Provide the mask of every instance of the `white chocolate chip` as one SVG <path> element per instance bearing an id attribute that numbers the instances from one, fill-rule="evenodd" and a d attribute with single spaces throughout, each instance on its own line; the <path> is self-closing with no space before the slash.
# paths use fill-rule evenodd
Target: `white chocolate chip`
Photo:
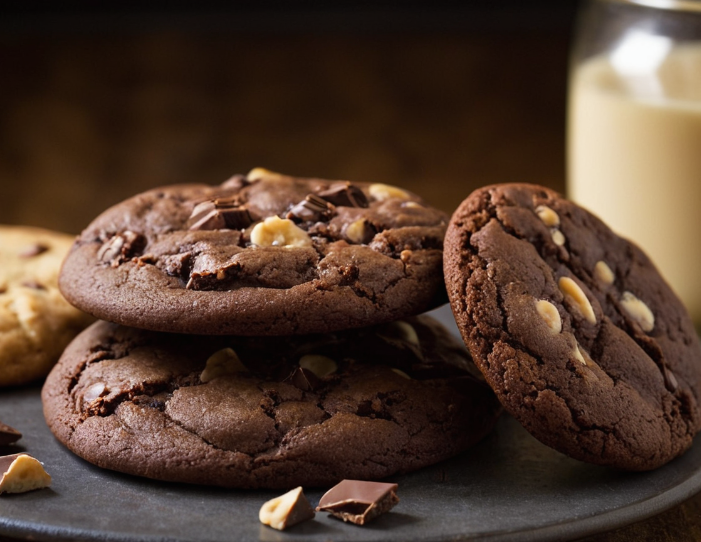
<path id="1" fill-rule="evenodd" d="M 650 332 L 654 327 L 654 315 L 648 306 L 641 300 L 629 291 L 625 291 L 622 295 L 621 304 L 624 309 L 632 319 L 636 321 L 645 332 Z"/>
<path id="2" fill-rule="evenodd" d="M 559 288 L 565 296 L 569 296 L 573 301 L 576 306 L 587 321 L 592 324 L 596 324 L 596 317 L 594 311 L 590 302 L 580 287 L 575 281 L 568 277 L 561 277 L 558 282 Z"/>
<path id="3" fill-rule="evenodd" d="M 312 243 L 311 239 L 306 232 L 294 224 L 294 222 L 288 219 L 282 219 L 277 216 L 271 216 L 256 225 L 251 232 L 251 242 L 256 245 L 267 247 L 272 246 L 289 248 L 292 247 L 310 247 Z"/>
<path id="4" fill-rule="evenodd" d="M 386 325 L 378 335 L 384 335 L 390 338 L 397 338 L 416 346 L 420 346 L 420 341 L 415 329 L 412 325 L 404 321 L 400 320 L 398 321 L 394 321 Z"/>
<path id="5" fill-rule="evenodd" d="M 247 175 L 246 180 L 251 182 L 265 178 L 268 179 L 280 179 L 286 177 L 279 173 L 274 172 L 264 168 L 256 167 L 251 170 Z"/>
<path id="6" fill-rule="evenodd" d="M 417 202 L 413 201 L 407 201 L 403 203 L 402 202 L 402 207 L 414 209 L 420 208 L 419 209 L 425 208 L 422 205 Z"/>
<path id="7" fill-rule="evenodd" d="M 538 300 L 536 303 L 536 308 L 538 313 L 543 319 L 553 334 L 555 335 L 560 333 L 562 329 L 562 322 L 557 308 L 550 302 L 546 300 Z"/>
<path id="8" fill-rule="evenodd" d="M 369 186 L 368 190 L 370 195 L 376 200 L 383 201 L 387 199 L 394 198 L 406 200 L 410 198 L 409 193 L 402 189 L 391 185 L 377 183 Z"/>
<path id="9" fill-rule="evenodd" d="M 327 356 L 311 354 L 302 356 L 299 361 L 299 366 L 304 369 L 311 371 L 317 377 L 322 378 L 335 372 L 338 367 L 336 362 Z"/>
<path id="10" fill-rule="evenodd" d="M 598 261 L 595 265 L 594 270 L 594 274 L 597 279 L 605 284 L 610 285 L 614 283 L 615 277 L 614 273 L 608 265 L 603 261 Z"/>
<path id="11" fill-rule="evenodd" d="M 411 380 L 411 378 L 408 374 L 401 370 L 396 368 L 391 368 L 392 371 L 402 377 L 406 379 Z"/>
<path id="12" fill-rule="evenodd" d="M 365 219 L 360 219 L 348 224 L 345 230 L 345 235 L 352 243 L 362 244 L 365 239 L 366 232 L 368 227 Z"/>
<path id="13" fill-rule="evenodd" d="M 51 483 L 51 477 L 46 472 L 40 462 L 31 456 L 24 454 L 17 454 L 15 458 L 5 470 L 0 479 L 0 493 L 20 493 L 42 488 L 49 487 Z"/>
<path id="14" fill-rule="evenodd" d="M 564 246 L 566 239 L 564 235 L 562 232 L 556 229 L 552 229 L 554 230 L 551 230 L 551 235 L 554 243 L 559 246 Z"/>
<path id="15" fill-rule="evenodd" d="M 307 519 L 311 519 L 315 514 L 302 491 L 302 487 L 300 486 L 286 493 L 263 504 L 259 512 L 259 518 L 260 522 L 273 528 L 278 530 L 282 530 Z"/>
<path id="16" fill-rule="evenodd" d="M 246 368 L 240 360 L 235 351 L 231 348 L 224 348 L 211 355 L 207 360 L 206 365 L 200 376 L 200 382 L 206 383 L 222 376 L 233 374 L 240 372 L 247 372 Z"/>
<path id="17" fill-rule="evenodd" d="M 540 219 L 546 226 L 551 227 L 555 227 L 559 226 L 560 222 L 559 216 L 555 211 L 548 207 L 544 205 L 540 205 L 534 210 Z"/>

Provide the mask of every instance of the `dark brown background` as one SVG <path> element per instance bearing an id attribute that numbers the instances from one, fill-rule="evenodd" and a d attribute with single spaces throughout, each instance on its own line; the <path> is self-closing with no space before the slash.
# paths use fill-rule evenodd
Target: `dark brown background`
<path id="1" fill-rule="evenodd" d="M 449 213 L 478 185 L 511 181 L 536 182 L 564 191 L 564 146 L 567 62 L 575 6 L 573 0 L 485 0 L 462 3 L 458 8 L 444 2 L 238 2 L 224 9 L 212 2 L 170 2 L 166 9 L 156 2 L 42 2 L 5 2 L 0 10 L 0 223 L 42 226 L 77 234 L 101 210 L 149 187 L 182 182 L 219 183 L 232 174 L 260 166 L 290 174 L 391 183 L 407 187 Z M 701 540 L 701 497 L 642 523 L 591 540 L 613 542 L 646 540 L 683 541 Z"/>

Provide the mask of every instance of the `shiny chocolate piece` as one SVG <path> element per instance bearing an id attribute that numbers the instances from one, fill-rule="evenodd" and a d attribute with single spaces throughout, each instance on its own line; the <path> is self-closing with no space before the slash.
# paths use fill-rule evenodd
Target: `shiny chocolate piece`
<path id="1" fill-rule="evenodd" d="M 5 446 L 13 443 L 19 440 L 22 436 L 21 432 L 1 422 L 0 423 L 0 446 Z"/>
<path id="2" fill-rule="evenodd" d="M 50 486 L 52 478 L 48 475 L 39 461 L 25 453 L 16 454 L 0 457 L 0 494 L 5 493 L 21 493 Z"/>
<path id="3" fill-rule="evenodd" d="M 29 258 L 37 256 L 49 250 L 49 247 L 41 243 L 37 243 L 27 247 L 20 252 L 19 255 L 20 258 Z"/>
<path id="4" fill-rule="evenodd" d="M 120 264 L 128 260 L 142 250 L 146 244 L 146 240 L 143 235 L 127 230 L 123 232 L 115 235 L 105 242 L 98 252 L 96 257 L 103 262 L 110 263 L 111 267 L 116 267 Z"/>
<path id="5" fill-rule="evenodd" d="M 254 222 L 247 208 L 239 204 L 237 200 L 233 198 L 217 198 L 212 200 L 203 202 L 195 206 L 188 221 L 190 230 L 244 229 Z"/>
<path id="6" fill-rule="evenodd" d="M 302 486 L 300 486 L 279 497 L 266 502 L 261 508 L 259 514 L 259 520 L 264 524 L 278 530 L 283 530 L 315 517 L 315 511 L 311 506 L 303 492 Z"/>
<path id="7" fill-rule="evenodd" d="M 299 222 L 316 222 L 329 220 L 335 213 L 334 205 L 328 201 L 314 194 L 308 194 L 304 200 L 293 206 L 287 214 L 286 218 Z"/>
<path id="8" fill-rule="evenodd" d="M 358 525 L 363 525 L 378 516 L 388 511 L 398 503 L 399 499 L 396 494 L 398 484 L 352 480 L 343 480 L 323 495 L 316 509 L 318 511 L 326 511 L 345 522 L 351 522 Z"/>
<path id="9" fill-rule="evenodd" d="M 365 195 L 361 189 L 347 181 L 345 184 L 337 184 L 328 189 L 318 193 L 318 196 L 331 203 L 336 206 L 342 206 L 363 208 L 367 208 L 369 204 Z"/>
<path id="10" fill-rule="evenodd" d="M 284 381 L 289 383 L 303 391 L 313 391 L 319 387 L 322 383 L 322 382 L 312 371 L 298 366 Z"/>

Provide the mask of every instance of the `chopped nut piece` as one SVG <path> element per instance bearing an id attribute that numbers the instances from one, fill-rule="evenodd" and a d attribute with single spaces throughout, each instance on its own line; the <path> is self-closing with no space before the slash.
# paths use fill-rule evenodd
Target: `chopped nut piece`
<path id="1" fill-rule="evenodd" d="M 270 179 L 278 179 L 286 177 L 279 173 L 271 171 L 267 169 L 259 167 L 254 168 L 247 174 L 246 179 L 249 183 L 263 178 Z"/>
<path id="2" fill-rule="evenodd" d="M 411 377 L 405 372 L 399 369 L 395 368 L 391 368 L 392 371 L 402 377 L 406 379 L 411 380 Z"/>
<path id="3" fill-rule="evenodd" d="M 650 332 L 654 327 L 654 315 L 648 306 L 641 300 L 629 291 L 625 291 L 622 295 L 621 304 L 624 309 L 631 318 L 636 321 L 645 332 Z"/>
<path id="4" fill-rule="evenodd" d="M 300 358 L 299 363 L 300 367 L 309 371 L 319 378 L 323 378 L 335 372 L 338 368 L 337 363 L 332 359 L 326 356 L 320 355 L 315 355 L 305 355 Z"/>
<path id="5" fill-rule="evenodd" d="M 670 393 L 675 393 L 678 388 L 678 382 L 671 370 L 670 371 L 666 365 L 663 368 L 663 375 L 665 386 Z"/>
<path id="6" fill-rule="evenodd" d="M 555 335 L 560 333 L 562 329 L 562 324 L 559 312 L 555 306 L 550 302 L 546 300 L 538 300 L 536 303 L 536 310 L 548 326 L 553 334 Z"/>
<path id="7" fill-rule="evenodd" d="M 42 488 L 49 487 L 51 483 L 51 478 L 46 472 L 40 462 L 34 458 L 26 454 L 21 453 L 0 457 L 0 473 L 2 476 L 0 479 L 0 494 L 5 493 L 20 493 Z"/>
<path id="8" fill-rule="evenodd" d="M 248 372 L 247 368 L 243 365 L 235 351 L 231 348 L 224 348 L 211 355 L 207 360 L 206 365 L 200 376 L 200 382 L 206 383 L 219 377 L 240 372 Z"/>
<path id="9" fill-rule="evenodd" d="M 405 200 L 410 199 L 409 193 L 402 189 L 391 185 L 378 183 L 370 185 L 369 190 L 370 195 L 376 200 L 381 201 L 392 198 L 403 199 Z"/>
<path id="10" fill-rule="evenodd" d="M 376 232 L 366 219 L 360 219 L 348 224 L 345 228 L 344 233 L 347 239 L 352 242 L 358 244 L 367 244 L 372 240 Z"/>
<path id="11" fill-rule="evenodd" d="M 564 246 L 566 239 L 562 232 L 554 228 L 551 232 L 552 238 L 554 243 L 559 246 Z"/>
<path id="12" fill-rule="evenodd" d="M 383 513 L 388 511 L 400 501 L 396 494 L 397 484 L 351 480 L 343 480 L 323 495 L 316 509 L 318 511 L 326 511 L 346 522 L 351 522 L 359 525 L 363 525 Z"/>
<path id="13" fill-rule="evenodd" d="M 590 302 L 580 287 L 575 281 L 568 277 L 561 277 L 558 284 L 560 289 L 565 296 L 570 298 L 579 311 L 589 323 L 594 324 L 596 323 L 596 317 L 594 311 Z"/>
<path id="14" fill-rule="evenodd" d="M 276 216 L 272 216 L 257 224 L 251 232 L 251 242 L 256 245 L 265 247 L 270 246 L 283 247 L 287 248 L 294 247 L 310 247 L 312 244 L 311 239 L 307 233 L 296 225 L 290 219 L 282 219 Z"/>
<path id="15" fill-rule="evenodd" d="M 307 520 L 312 519 L 316 514 L 303 493 L 302 487 L 300 486 L 279 497 L 273 499 L 263 504 L 259 512 L 259 518 L 260 522 L 273 528 L 279 530 L 283 530 Z"/>
<path id="16" fill-rule="evenodd" d="M 0 423 L 0 446 L 5 446 L 13 443 L 19 440 L 23 436 L 20 432 L 13 428 L 1 422 Z"/>
<path id="17" fill-rule="evenodd" d="M 581 350 L 581 348 L 579 344 L 578 343 L 575 347 L 574 354 L 575 358 L 584 365 L 587 365 L 587 362 Z"/>
<path id="18" fill-rule="evenodd" d="M 559 226 L 560 222 L 559 216 L 555 211 L 548 207 L 544 205 L 540 205 L 534 210 L 540 219 L 546 226 L 551 227 L 555 227 Z"/>
<path id="19" fill-rule="evenodd" d="M 609 285 L 613 283 L 615 279 L 615 275 L 609 266 L 603 261 L 598 261 L 595 265 L 594 270 L 594 274 L 596 278 L 605 284 Z"/>
<path id="20" fill-rule="evenodd" d="M 99 382 L 88 387 L 83 393 L 83 402 L 88 404 L 91 403 L 103 395 L 106 389 L 105 383 Z"/>

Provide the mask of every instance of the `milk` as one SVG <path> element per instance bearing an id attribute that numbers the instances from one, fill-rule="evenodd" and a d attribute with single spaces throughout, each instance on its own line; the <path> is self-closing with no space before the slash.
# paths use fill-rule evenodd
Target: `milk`
<path id="1" fill-rule="evenodd" d="M 643 248 L 686 305 L 697 325 L 701 324 L 701 44 L 681 46 L 666 51 L 653 75 L 635 73 L 625 78 L 618 75 L 610 57 L 593 58 L 580 65 L 573 74 L 571 83 L 568 128 L 568 191 L 570 197 L 596 214 L 620 234 L 634 241 Z"/>

